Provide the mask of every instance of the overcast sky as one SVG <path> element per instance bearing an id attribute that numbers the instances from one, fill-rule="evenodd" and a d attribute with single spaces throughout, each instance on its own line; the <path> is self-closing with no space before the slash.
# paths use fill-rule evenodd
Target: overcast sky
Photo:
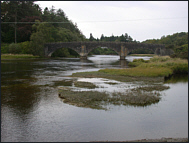
<path id="1" fill-rule="evenodd" d="M 159 39 L 163 36 L 171 35 L 178 32 L 188 32 L 188 1 L 39 1 L 35 2 L 44 10 L 45 7 L 51 8 L 53 5 L 57 11 L 60 7 L 64 11 L 69 20 L 71 20 L 75 23 L 77 23 L 78 27 L 87 38 L 89 38 L 91 32 L 94 38 L 100 38 L 103 33 L 105 37 L 106 36 L 111 36 L 112 34 L 115 36 L 119 36 L 122 34 L 128 33 L 133 39 L 141 42 L 150 39 Z"/>

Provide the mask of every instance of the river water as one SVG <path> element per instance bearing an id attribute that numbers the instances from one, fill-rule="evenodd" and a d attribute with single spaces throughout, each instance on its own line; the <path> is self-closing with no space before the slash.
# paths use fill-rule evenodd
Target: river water
<path id="1" fill-rule="evenodd" d="M 166 137 L 188 137 L 188 76 L 173 77 L 172 79 L 163 83 L 171 88 L 163 91 L 161 99 L 158 103 L 143 107 L 133 106 L 120 106 L 112 105 L 109 110 L 100 110 L 75 106 L 64 103 L 58 96 L 58 87 L 62 85 L 57 83 L 57 82 L 70 79 L 69 75 L 76 72 L 87 71 L 96 71 L 105 68 L 128 68 L 128 63 L 135 58 L 142 58 L 148 61 L 149 57 L 136 57 L 130 56 L 126 57 L 126 61 L 119 61 L 119 56 L 100 56 L 88 57 L 88 60 L 81 60 L 78 58 L 63 58 L 40 60 L 17 60 L 1 61 L 1 142 L 54 142 L 99 141 L 120 141 L 142 139 L 152 139 Z M 97 82 L 102 85 L 102 79 L 91 79 L 91 82 Z M 86 79 L 79 78 L 80 81 L 85 81 Z M 112 88 L 105 87 L 106 90 L 111 90 Z"/>

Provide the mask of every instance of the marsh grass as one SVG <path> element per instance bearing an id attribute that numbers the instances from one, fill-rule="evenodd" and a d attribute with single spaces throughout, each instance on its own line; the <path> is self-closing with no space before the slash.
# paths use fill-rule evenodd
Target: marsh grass
<path id="1" fill-rule="evenodd" d="M 87 82 L 75 81 L 74 84 L 76 87 L 86 88 L 93 89 L 99 87 L 90 82 Z"/>
<path id="2" fill-rule="evenodd" d="M 143 106 L 146 106 L 159 102 L 160 98 L 161 99 L 158 93 L 147 92 L 143 92 L 140 90 L 138 91 L 131 91 L 127 93 L 113 93 L 113 98 L 110 99 L 110 100 L 113 104 L 120 105 L 120 104 L 125 105 Z"/>
<path id="3" fill-rule="evenodd" d="M 26 59 L 37 58 L 41 58 L 38 56 L 34 56 L 30 54 L 2 54 L 1 56 L 1 60 L 8 59 Z"/>
<path id="4" fill-rule="evenodd" d="M 62 98 L 64 103 L 69 103 L 67 104 L 75 105 L 79 107 L 87 107 L 97 109 L 104 109 L 106 108 L 102 107 L 101 102 L 106 102 L 108 99 L 108 93 L 107 95 L 104 91 L 103 93 L 95 91 L 72 91 L 72 90 L 68 88 L 67 89 L 63 88 L 65 89 L 59 89 L 59 97 Z"/>
<path id="5" fill-rule="evenodd" d="M 165 77 L 170 75 L 173 74 L 184 74 L 188 73 L 188 61 L 183 59 L 175 58 L 174 59 L 169 57 L 170 56 L 154 56 L 154 57 L 149 60 L 150 61 L 145 61 L 142 59 L 138 59 L 132 60 L 134 61 L 128 64 L 134 68 L 126 69 L 103 69 L 99 70 L 99 72 L 103 72 L 109 74 L 115 75 L 130 76 L 134 76 L 141 77 L 139 76 L 148 77 L 156 77 L 161 76 Z"/>
<path id="6" fill-rule="evenodd" d="M 92 91 L 74 91 L 70 88 L 66 87 L 62 87 L 64 88 L 59 89 L 59 97 L 64 101 L 62 102 L 66 103 L 80 107 L 84 107 L 98 109 L 102 109 L 107 110 L 107 105 L 112 105 L 110 104 L 117 105 L 125 105 L 142 106 L 146 106 L 159 102 L 160 98 L 161 99 L 158 92 L 144 92 L 138 89 L 139 90 L 129 90 L 124 93 L 115 92 L 111 94 L 111 95 L 104 92 Z"/>
<path id="7" fill-rule="evenodd" d="M 131 54 L 128 56 L 141 56 L 152 57 L 156 55 L 154 54 Z"/>
<path id="8" fill-rule="evenodd" d="M 147 92 L 152 91 L 161 91 L 171 88 L 168 86 L 163 85 L 159 84 L 161 85 L 154 85 L 142 87 L 138 87 L 130 90 L 133 91 L 140 91 L 138 90 L 149 91 Z"/>
<path id="9" fill-rule="evenodd" d="M 145 63 L 140 64 L 139 67 L 149 67 L 168 68 L 172 70 L 172 74 L 181 74 L 186 73 L 187 75 L 188 71 L 188 60 L 184 59 L 176 58 L 171 58 L 168 56 L 154 56 L 154 57 L 150 59 L 148 63 L 144 64 Z"/>
<path id="10" fill-rule="evenodd" d="M 160 68 L 156 67 L 134 67 L 136 68 L 124 69 L 103 69 L 98 71 L 101 72 L 102 72 L 113 75 L 129 76 L 138 77 L 155 77 L 164 76 L 168 76 L 172 73 L 171 69 L 163 67 Z"/>

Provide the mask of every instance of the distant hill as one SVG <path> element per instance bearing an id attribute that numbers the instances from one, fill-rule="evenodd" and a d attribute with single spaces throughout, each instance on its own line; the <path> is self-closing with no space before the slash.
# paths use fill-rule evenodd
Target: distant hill
<path id="1" fill-rule="evenodd" d="M 181 32 L 179 33 L 175 33 L 172 35 L 162 36 L 161 39 L 149 39 L 142 42 L 142 43 L 157 44 L 165 44 L 166 49 L 167 48 L 170 48 L 174 50 L 175 54 L 171 55 L 172 58 L 176 57 L 181 58 L 188 59 L 188 32 Z"/>
<path id="2" fill-rule="evenodd" d="M 162 36 L 161 39 L 149 39 L 142 42 L 143 43 L 159 44 L 171 45 L 180 46 L 186 44 L 188 44 L 188 32 L 182 32 L 178 33 L 174 33 L 173 35 Z"/>

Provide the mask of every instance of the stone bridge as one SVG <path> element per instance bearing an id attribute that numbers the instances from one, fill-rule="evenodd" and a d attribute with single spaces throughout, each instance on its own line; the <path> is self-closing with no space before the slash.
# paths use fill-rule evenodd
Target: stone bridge
<path id="1" fill-rule="evenodd" d="M 80 58 L 87 58 L 87 55 L 94 49 L 100 47 L 106 47 L 111 49 L 115 51 L 120 57 L 120 59 L 125 59 L 126 55 L 136 49 L 146 49 L 150 50 L 154 52 L 154 54 L 161 55 L 169 55 L 173 53 L 173 51 L 171 51 L 168 49 L 166 49 L 164 45 L 160 44 L 146 44 L 142 43 L 118 42 L 60 42 L 58 43 L 50 43 L 44 44 L 44 53 L 46 57 L 50 57 L 54 51 L 55 52 L 57 49 L 64 48 L 69 48 L 77 52 L 80 56 Z"/>

